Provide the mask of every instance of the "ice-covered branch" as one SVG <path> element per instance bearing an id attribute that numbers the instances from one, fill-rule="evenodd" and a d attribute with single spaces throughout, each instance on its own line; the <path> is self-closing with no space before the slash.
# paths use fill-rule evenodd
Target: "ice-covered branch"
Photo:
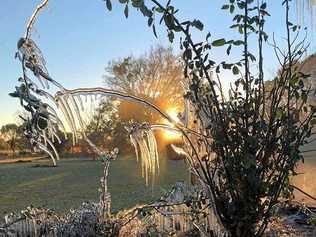
<path id="1" fill-rule="evenodd" d="M 31 17 L 27 25 L 27 29 L 26 31 L 25 38 L 28 39 L 30 37 L 31 31 L 38 15 L 42 9 L 43 10 L 46 7 L 49 1 L 50 0 L 43 0 L 43 2 L 39 5 L 37 7 Z"/>

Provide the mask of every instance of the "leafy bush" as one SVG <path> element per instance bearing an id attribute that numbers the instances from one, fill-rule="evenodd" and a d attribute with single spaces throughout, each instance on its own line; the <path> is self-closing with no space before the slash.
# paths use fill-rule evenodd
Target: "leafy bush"
<path id="1" fill-rule="evenodd" d="M 157 19 L 166 26 L 169 40 L 173 43 L 176 33 L 182 33 L 180 46 L 183 51 L 183 59 L 185 63 L 184 74 L 187 80 L 188 90 L 185 96 L 195 113 L 194 122 L 195 135 L 183 132 L 187 142 L 186 152 L 191 169 L 207 192 L 210 199 L 214 201 L 217 217 L 224 227 L 229 230 L 232 236 L 262 236 L 279 197 L 290 193 L 289 176 L 294 175 L 297 163 L 303 159 L 300 148 L 310 136 L 315 110 L 307 101 L 311 88 L 305 86 L 304 80 L 309 77 L 300 71 L 299 62 L 306 49 L 305 38 L 301 39 L 299 32 L 300 27 L 289 22 L 290 0 L 280 1 L 285 11 L 286 47 L 282 51 L 273 38 L 272 47 L 280 64 L 280 71 L 267 88 L 265 83 L 263 48 L 269 37 L 264 28 L 266 20 L 269 16 L 268 7 L 266 1 L 240 0 L 231 0 L 221 8 L 232 14 L 234 24 L 229 27 L 240 33 L 241 39 L 212 39 L 211 34 L 207 33 L 205 42 L 194 42 L 191 36 L 191 28 L 203 30 L 204 26 L 200 20 L 180 21 L 177 17 L 178 10 L 169 1 L 165 6 L 154 0 L 146 2 L 142 0 L 120 1 L 125 7 L 124 13 L 127 18 L 130 5 L 138 10 L 148 19 L 148 23 L 157 37 L 156 29 Z M 224 47 L 228 56 L 233 48 L 241 48 L 241 59 L 235 62 L 224 61 L 217 64 L 210 56 L 212 48 Z M 220 78 L 222 70 L 229 70 L 237 79 L 231 87 L 227 98 L 224 94 Z M 106 0 L 108 10 L 112 9 L 111 0 Z M 249 69 L 255 64 L 258 70 Z M 256 48 L 252 52 L 249 48 Z"/>

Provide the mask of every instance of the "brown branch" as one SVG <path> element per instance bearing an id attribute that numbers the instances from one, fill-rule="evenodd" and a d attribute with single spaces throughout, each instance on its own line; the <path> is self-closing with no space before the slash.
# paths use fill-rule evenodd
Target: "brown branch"
<path id="1" fill-rule="evenodd" d="M 310 198 L 316 201 L 316 197 L 315 197 L 310 194 L 306 192 L 294 185 L 291 185 L 289 186 L 297 190 Z"/>

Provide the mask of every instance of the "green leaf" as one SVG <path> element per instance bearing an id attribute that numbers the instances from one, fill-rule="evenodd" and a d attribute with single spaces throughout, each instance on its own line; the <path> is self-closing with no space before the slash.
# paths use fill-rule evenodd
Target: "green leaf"
<path id="1" fill-rule="evenodd" d="M 140 6 L 140 10 L 144 16 L 149 17 L 151 17 L 153 14 L 151 10 L 150 10 L 143 4 L 144 5 Z"/>
<path id="2" fill-rule="evenodd" d="M 242 26 L 239 26 L 238 29 L 239 33 L 242 34 L 243 34 L 243 30 Z"/>
<path id="3" fill-rule="evenodd" d="M 193 26 L 200 30 L 201 32 L 203 30 L 204 26 L 204 24 L 199 20 L 195 20 L 192 22 L 192 26 Z"/>
<path id="4" fill-rule="evenodd" d="M 127 3 L 124 10 L 124 14 L 126 18 L 128 18 L 129 12 L 128 4 Z"/>
<path id="5" fill-rule="evenodd" d="M 295 32 L 297 30 L 298 26 L 296 25 L 292 27 L 292 31 Z"/>
<path id="6" fill-rule="evenodd" d="M 230 6 L 228 4 L 224 4 L 226 5 L 223 5 L 221 9 L 225 10 L 229 9 Z"/>
<path id="7" fill-rule="evenodd" d="M 144 5 L 144 1 L 142 0 L 132 0 L 132 5 L 136 8 L 138 8 Z"/>
<path id="8" fill-rule="evenodd" d="M 174 26 L 174 31 L 177 32 L 181 32 L 182 30 L 181 26 L 177 25 L 178 26 Z"/>
<path id="9" fill-rule="evenodd" d="M 156 38 L 158 38 L 155 25 L 153 23 L 152 28 L 153 28 L 153 32 Z"/>
<path id="10" fill-rule="evenodd" d="M 174 25 L 174 19 L 172 15 L 170 14 L 168 14 L 164 16 L 164 20 L 166 25 L 168 28 L 169 29 L 173 29 Z"/>
<path id="11" fill-rule="evenodd" d="M 222 46 L 226 44 L 226 40 L 223 38 L 216 40 L 212 42 L 212 46 L 217 47 L 218 47 Z"/>
<path id="12" fill-rule="evenodd" d="M 173 31 L 169 31 L 168 33 L 168 37 L 170 42 L 173 43 L 174 38 L 174 34 Z"/>
<path id="13" fill-rule="evenodd" d="M 162 13 L 165 11 L 161 8 L 159 7 L 155 9 L 157 11 L 155 12 Z"/>
<path id="14" fill-rule="evenodd" d="M 239 73 L 239 68 L 236 66 L 235 65 L 232 69 L 234 75 L 240 74 Z"/>
<path id="15" fill-rule="evenodd" d="M 232 46 L 233 45 L 229 45 L 226 51 L 227 55 L 230 55 L 231 50 Z"/>
<path id="16" fill-rule="evenodd" d="M 249 53 L 248 54 L 248 55 L 251 61 L 254 62 L 256 61 L 256 58 L 253 54 Z"/>
<path id="17" fill-rule="evenodd" d="M 307 101 L 308 97 L 307 93 L 303 92 L 301 95 L 301 98 L 305 104 Z"/>
<path id="18" fill-rule="evenodd" d="M 262 4 L 260 8 L 262 9 L 266 9 L 267 7 L 267 3 L 266 2 Z"/>
<path id="19" fill-rule="evenodd" d="M 111 0 L 106 0 L 106 6 L 109 11 L 113 10 L 112 9 L 112 5 Z"/>
<path id="20" fill-rule="evenodd" d="M 148 26 L 150 27 L 152 24 L 154 19 L 151 17 L 149 17 L 148 20 Z"/>
<path id="21" fill-rule="evenodd" d="M 127 3 L 129 1 L 127 0 L 119 0 L 120 3 L 123 4 Z"/>
<path id="22" fill-rule="evenodd" d="M 223 63 L 222 65 L 224 69 L 231 69 L 232 65 L 232 64 Z"/>
<path id="23" fill-rule="evenodd" d="M 284 113 L 283 112 L 283 111 L 279 109 L 276 113 L 276 115 L 277 119 L 281 119 L 282 118 Z"/>
<path id="24" fill-rule="evenodd" d="M 236 46 L 239 46 L 244 44 L 244 41 L 240 40 L 237 40 L 232 43 Z"/>
<path id="25" fill-rule="evenodd" d="M 206 37 L 206 41 L 209 41 L 207 40 L 211 37 L 211 33 L 209 31 Z"/>
<path id="26" fill-rule="evenodd" d="M 230 13 L 232 14 L 234 11 L 235 10 L 235 6 L 234 5 L 230 5 Z"/>

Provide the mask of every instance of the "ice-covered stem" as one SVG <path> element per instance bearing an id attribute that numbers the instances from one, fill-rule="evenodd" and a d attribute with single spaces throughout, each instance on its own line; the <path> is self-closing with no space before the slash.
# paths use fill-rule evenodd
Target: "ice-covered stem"
<path id="1" fill-rule="evenodd" d="M 113 151 L 107 153 L 103 156 L 101 158 L 103 159 L 101 159 L 104 165 L 103 168 L 103 176 L 101 179 L 101 193 L 100 197 L 101 213 L 101 218 L 105 218 L 109 216 L 111 209 L 110 211 L 111 205 L 111 196 L 109 191 L 108 190 L 108 185 L 107 181 L 109 172 L 110 163 L 111 161 L 116 159 L 118 155 L 119 151 L 116 147 Z"/>
<path id="2" fill-rule="evenodd" d="M 41 10 L 43 10 L 48 4 L 49 0 L 43 0 L 41 4 L 39 4 L 33 13 L 27 25 L 27 31 L 26 29 L 25 39 L 29 39 L 31 34 L 32 29 L 37 17 Z"/>
<path id="3" fill-rule="evenodd" d="M 104 152 L 102 151 L 91 142 L 89 138 L 86 137 L 85 139 L 90 146 L 93 150 L 99 157 L 100 159 L 103 163 L 103 173 L 100 182 L 100 190 L 99 188 L 100 196 L 99 204 L 100 206 L 100 216 L 101 220 L 104 220 L 104 218 L 108 217 L 110 213 L 111 201 L 111 196 L 109 192 L 108 191 L 108 185 L 107 181 L 109 172 L 110 163 L 111 161 L 116 159 L 118 155 L 119 151 L 118 148 L 114 148 L 113 151 L 108 152 Z"/>
<path id="4" fill-rule="evenodd" d="M 100 87 L 95 87 L 93 88 L 79 88 L 71 90 L 60 91 L 56 93 L 55 97 L 56 101 L 57 101 L 65 95 L 84 95 L 99 94 L 109 96 L 113 96 L 117 97 L 121 99 L 132 101 L 138 103 L 140 103 L 154 110 L 160 114 L 160 115 L 171 123 L 176 127 L 182 131 L 183 131 L 183 126 L 181 126 L 178 122 L 173 119 L 167 114 L 161 110 L 155 105 L 150 102 L 143 99 L 139 97 L 114 90 Z"/>

